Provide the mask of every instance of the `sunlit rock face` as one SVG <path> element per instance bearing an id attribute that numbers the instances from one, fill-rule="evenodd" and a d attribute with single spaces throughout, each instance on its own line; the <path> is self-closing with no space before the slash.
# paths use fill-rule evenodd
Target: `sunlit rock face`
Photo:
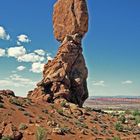
<path id="1" fill-rule="evenodd" d="M 88 75 L 88 71 L 85 62 L 84 57 L 82 53 L 82 46 L 81 42 L 84 35 L 87 32 L 88 28 L 88 17 L 86 1 L 84 0 L 58 0 L 54 6 L 53 21 L 54 31 L 54 35 L 57 40 L 61 41 L 61 44 L 55 57 L 52 61 L 48 61 L 48 63 L 44 65 L 43 77 L 42 81 L 37 84 L 37 88 L 36 88 L 32 91 L 29 92 L 28 97 L 29 98 L 33 100 L 42 100 L 48 102 L 52 102 L 56 99 L 60 98 L 64 98 L 68 101 L 77 104 L 81 107 L 86 99 L 88 98 L 88 93 L 87 84 L 86 80 Z"/>
<path id="2" fill-rule="evenodd" d="M 53 19 L 53 21 L 54 35 L 57 40 L 62 42 L 64 39 L 66 35 L 74 35 L 72 34 L 78 33 L 82 35 L 83 37 L 86 32 L 87 32 L 88 28 L 88 16 L 86 0 L 58 0 L 54 6 Z"/>

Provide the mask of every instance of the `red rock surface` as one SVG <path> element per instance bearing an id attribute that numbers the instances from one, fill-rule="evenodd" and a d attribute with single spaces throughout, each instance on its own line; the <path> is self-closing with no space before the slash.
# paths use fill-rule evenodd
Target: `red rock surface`
<path id="1" fill-rule="evenodd" d="M 62 42 L 66 36 L 67 35 L 72 35 L 76 33 L 78 33 L 82 35 L 83 37 L 86 32 L 87 32 L 88 28 L 88 16 L 86 0 L 58 0 L 54 6 L 53 19 L 54 35 L 57 40 Z"/>
<path id="2" fill-rule="evenodd" d="M 69 101 L 79 105 L 80 106 L 82 106 L 85 100 L 87 99 L 88 95 L 87 85 L 86 81 L 88 73 L 87 70 L 84 58 L 82 53 L 82 49 L 80 41 L 82 37 L 77 34 L 76 35 L 70 36 L 66 36 L 66 37 L 61 45 L 55 58 L 51 61 L 50 61 L 45 65 L 43 73 L 43 79 L 39 84 L 38 82 L 38 87 L 32 92 L 29 93 L 28 96 L 31 99 L 36 100 L 53 101 L 57 98 L 62 97 L 68 100 Z"/>
<path id="3" fill-rule="evenodd" d="M 44 67 L 43 76 L 43 78 L 41 82 L 37 84 L 38 87 L 34 89 L 35 90 L 29 92 L 28 97 L 29 98 L 36 101 L 41 100 L 49 102 L 54 102 L 55 99 L 60 98 L 64 98 L 68 101 L 77 104 L 81 107 L 86 99 L 88 98 L 88 92 L 86 79 L 87 79 L 88 72 L 82 52 L 82 48 L 81 41 L 85 33 L 87 32 L 88 28 L 88 15 L 86 1 L 84 0 L 59 0 L 55 3 L 54 8 L 53 19 L 54 33 L 54 34 L 57 40 L 61 41 L 62 43 L 59 48 L 56 56 L 53 60 L 48 62 Z"/>

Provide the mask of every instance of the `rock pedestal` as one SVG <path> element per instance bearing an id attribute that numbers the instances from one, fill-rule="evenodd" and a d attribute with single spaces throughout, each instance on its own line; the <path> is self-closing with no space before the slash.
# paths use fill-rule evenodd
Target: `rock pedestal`
<path id="1" fill-rule="evenodd" d="M 33 100 L 41 100 L 49 102 L 53 102 L 56 99 L 60 98 L 64 98 L 70 102 L 77 104 L 81 107 L 88 96 L 87 84 L 86 80 L 88 75 L 88 71 L 85 62 L 84 57 L 82 53 L 82 47 L 81 42 L 84 35 L 87 32 L 88 28 L 88 17 L 86 1 L 84 0 L 58 0 L 54 6 L 53 24 L 54 26 L 54 34 L 57 40 L 61 41 L 62 43 L 59 48 L 56 56 L 52 61 L 48 61 L 48 63 L 44 65 L 43 77 L 42 81 L 37 84 L 37 88 L 36 88 L 32 91 L 29 92 L 28 97 L 29 98 Z"/>

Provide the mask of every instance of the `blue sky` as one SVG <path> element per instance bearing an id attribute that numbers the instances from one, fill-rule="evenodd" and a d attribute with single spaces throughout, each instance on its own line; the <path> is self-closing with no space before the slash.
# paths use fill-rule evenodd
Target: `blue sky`
<path id="1" fill-rule="evenodd" d="M 140 85 L 139 87 L 140 79 L 140 24 L 140 0 L 88 0 L 89 19 L 89 30 L 84 39 L 83 40 L 83 44 L 84 54 L 89 71 L 88 86 L 90 95 L 102 95 L 106 96 L 111 95 L 140 95 Z M 42 1 L 26 0 L 22 1 L 16 0 L 1 0 L 0 13 L 0 89 L 13 89 L 18 96 L 25 96 L 29 90 L 33 89 L 36 82 L 40 80 L 42 76 L 41 71 L 44 63 L 46 63 L 48 59 L 52 59 L 55 55 L 58 48 L 59 44 L 53 36 L 52 19 L 53 5 L 56 0 L 40 0 Z"/>

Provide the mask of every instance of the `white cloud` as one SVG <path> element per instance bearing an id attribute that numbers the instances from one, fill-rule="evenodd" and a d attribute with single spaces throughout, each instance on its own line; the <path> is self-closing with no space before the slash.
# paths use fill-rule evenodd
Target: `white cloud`
<path id="1" fill-rule="evenodd" d="M 5 50 L 0 48 L 0 57 L 5 56 Z"/>
<path id="2" fill-rule="evenodd" d="M 18 36 L 17 35 L 18 41 L 19 42 L 28 43 L 32 41 L 29 39 L 27 35 L 22 34 Z"/>
<path id="3" fill-rule="evenodd" d="M 45 55 L 45 51 L 41 49 L 37 49 L 39 50 L 35 50 L 34 52 L 39 55 L 44 56 Z"/>
<path id="4" fill-rule="evenodd" d="M 37 82 L 36 81 L 32 81 L 32 80 L 27 78 L 23 78 L 22 76 L 16 74 L 12 74 L 11 76 L 5 79 L 1 80 L 0 81 L 0 87 L 11 87 L 9 86 L 14 87 L 24 87 L 27 86 L 25 87 L 30 86 L 35 86 Z"/>
<path id="5" fill-rule="evenodd" d="M 10 80 L 14 82 L 14 83 L 18 83 L 20 87 L 21 86 L 24 86 L 33 85 L 33 86 L 37 83 L 28 78 L 23 78 L 22 76 L 15 74 L 14 74 L 10 76 L 9 79 L 6 80 L 10 81 Z"/>
<path id="6" fill-rule="evenodd" d="M 35 73 L 41 73 L 43 71 L 44 65 L 43 63 L 37 62 L 39 63 L 34 63 L 32 64 L 32 68 L 29 70 Z"/>
<path id="7" fill-rule="evenodd" d="M 30 54 L 25 54 L 21 56 L 20 56 L 16 59 L 20 62 L 40 62 L 45 60 L 46 59 L 42 56 L 40 56 L 34 53 L 28 53 Z"/>
<path id="8" fill-rule="evenodd" d="M 8 54 L 8 56 L 17 58 L 26 54 L 26 49 L 22 46 L 18 47 L 12 47 L 7 50 Z"/>
<path id="9" fill-rule="evenodd" d="M 102 81 L 93 81 L 93 85 L 96 86 L 103 86 L 104 88 L 105 84 L 105 81 L 101 80 Z"/>
<path id="10" fill-rule="evenodd" d="M 134 82 L 130 80 L 125 80 L 127 81 L 122 81 L 122 84 L 132 84 Z"/>
<path id="11" fill-rule="evenodd" d="M 17 45 L 21 45 L 21 42 L 17 41 Z"/>
<path id="12" fill-rule="evenodd" d="M 23 66 L 18 66 L 17 69 L 18 71 L 22 71 L 27 67 Z"/>
<path id="13" fill-rule="evenodd" d="M 10 86 L 12 84 L 13 86 L 13 82 L 8 80 L 0 80 L 0 86 Z"/>
<path id="14" fill-rule="evenodd" d="M 0 39 L 7 40 L 11 39 L 10 38 L 10 35 L 6 33 L 5 29 L 1 26 L 0 27 Z"/>
<path id="15" fill-rule="evenodd" d="M 54 59 L 50 56 L 47 56 L 47 60 L 52 60 Z"/>

